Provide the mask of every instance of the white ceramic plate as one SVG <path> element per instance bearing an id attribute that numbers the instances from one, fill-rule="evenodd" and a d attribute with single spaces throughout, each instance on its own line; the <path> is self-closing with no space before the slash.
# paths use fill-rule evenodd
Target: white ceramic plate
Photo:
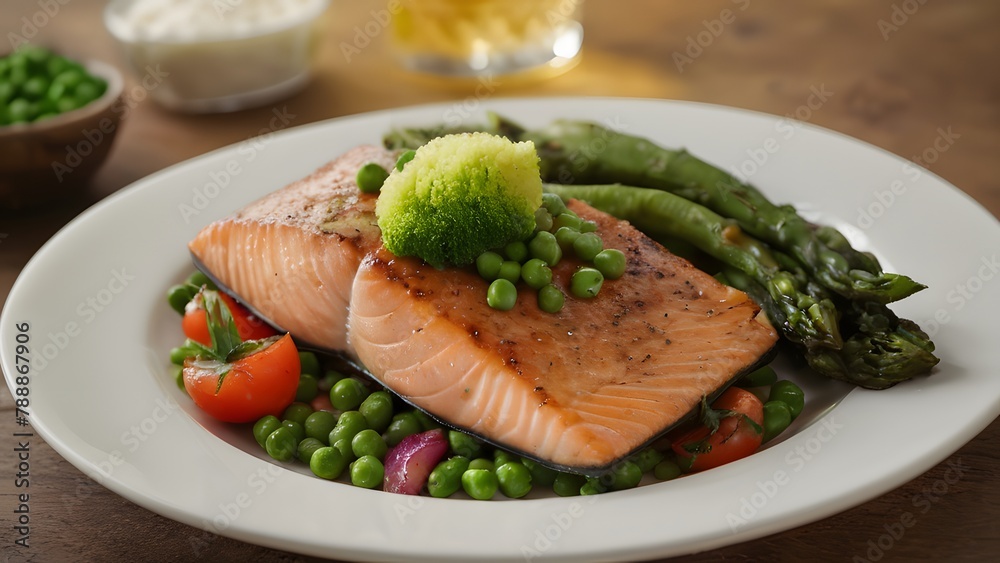
<path id="1" fill-rule="evenodd" d="M 14 285 L 0 321 L 0 348 L 8 386 L 15 389 L 17 326 L 26 322 L 32 358 L 29 399 L 32 425 L 62 456 L 106 487 L 151 510 L 190 525 L 249 542 L 310 554 L 337 558 L 442 560 L 548 558 L 563 560 L 657 557 L 699 551 L 760 537 L 829 516 L 884 493 L 928 470 L 977 434 L 1000 413 L 1000 378 L 996 378 L 995 341 L 1000 295 L 995 281 L 1000 232 L 997 221 L 953 186 L 891 154 L 833 132 L 740 110 L 681 102 L 572 98 L 505 100 L 437 105 L 373 113 L 305 126 L 219 150 L 157 173 L 101 202 L 65 227 L 33 258 Z M 875 250 L 891 270 L 905 272 L 931 287 L 893 307 L 933 333 L 942 360 L 934 375 L 879 392 L 853 390 L 783 365 L 780 371 L 807 386 L 808 410 L 784 440 L 743 461 L 683 479 L 595 497 L 494 502 L 404 497 L 323 481 L 246 453 L 256 450 L 248 431 L 208 422 L 176 388 L 167 374 L 167 351 L 182 340 L 176 317 L 164 302 L 164 291 L 191 270 L 186 244 L 202 226 L 309 172 L 353 145 L 376 142 L 391 126 L 430 124 L 480 115 L 489 108 L 533 126 L 558 117 L 587 118 L 690 151 L 729 170 L 741 169 L 776 202 L 792 202 L 845 229 L 859 245 Z M 212 536 L 196 534 L 189 539 L 193 554 L 208 553 Z"/>

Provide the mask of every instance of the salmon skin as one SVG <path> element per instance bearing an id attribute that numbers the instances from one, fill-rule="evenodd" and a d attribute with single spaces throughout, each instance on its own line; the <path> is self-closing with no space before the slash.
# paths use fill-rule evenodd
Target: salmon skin
<path id="1" fill-rule="evenodd" d="M 389 169 L 395 155 L 374 147 L 358 147 L 308 177 L 270 195 L 230 217 L 207 226 L 189 245 L 197 264 L 255 312 L 309 345 L 337 352 L 362 365 L 379 382 L 440 421 L 555 468 L 597 476 L 696 413 L 703 397 L 711 398 L 743 374 L 758 367 L 774 349 L 778 335 L 748 295 L 721 284 L 626 223 L 575 200 L 567 203 L 580 217 L 596 222 L 605 247 L 620 249 L 628 258 L 624 277 L 606 281 L 596 299 L 569 298 L 557 314 L 540 311 L 533 290 L 521 289 L 516 307 L 506 313 L 489 308 L 485 299 L 488 284 L 471 268 L 436 269 L 419 260 L 394 256 L 382 247 L 374 214 L 375 197 L 360 193 L 353 178 L 362 163 L 374 160 Z M 580 262 L 567 255 L 553 270 L 554 283 L 564 288 Z"/>

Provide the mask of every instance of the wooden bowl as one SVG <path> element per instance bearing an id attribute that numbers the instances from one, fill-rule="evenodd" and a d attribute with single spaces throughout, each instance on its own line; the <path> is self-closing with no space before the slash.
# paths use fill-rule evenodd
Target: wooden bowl
<path id="1" fill-rule="evenodd" d="M 0 126 L 0 210 L 20 210 L 45 204 L 71 195 L 82 187 L 102 164 L 109 152 L 126 108 L 122 102 L 124 86 L 122 75 L 115 67 L 99 61 L 89 61 L 84 65 L 88 72 L 107 81 L 107 88 L 104 95 L 83 107 L 37 122 Z"/>

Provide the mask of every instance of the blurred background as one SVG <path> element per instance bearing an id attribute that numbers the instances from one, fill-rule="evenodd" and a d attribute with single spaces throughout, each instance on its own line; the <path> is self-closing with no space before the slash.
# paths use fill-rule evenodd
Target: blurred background
<path id="1" fill-rule="evenodd" d="M 0 10 L 0 56 L 26 41 L 80 61 L 100 60 L 122 73 L 113 141 L 89 181 L 43 205 L 26 210 L 0 212 L 0 295 L 6 296 L 22 266 L 51 235 L 87 207 L 147 175 L 190 158 L 274 130 L 374 110 L 443 101 L 461 102 L 474 112 L 489 98 L 520 96 L 617 96 L 700 101 L 797 118 L 862 140 L 921 164 L 969 194 L 996 216 L 1000 210 L 994 153 L 1000 145 L 1000 76 L 996 72 L 1000 3 L 977 0 L 815 0 L 807 3 L 772 0 L 604 0 L 531 2 L 519 13 L 511 1 L 477 11 L 468 0 L 453 25 L 441 24 L 439 11 L 452 4 L 443 0 L 264 1 L 256 15 L 231 19 L 235 27 L 229 32 L 202 20 L 206 11 L 182 0 L 153 2 L 149 13 L 133 13 L 100 0 L 3 0 Z M 191 533 L 187 527 L 150 513 L 97 486 L 39 441 L 33 456 L 37 470 L 37 560 L 61 560 L 75 557 L 177 560 L 169 552 Z M 999 430 L 996 423 L 959 454 L 973 472 L 884 559 L 893 561 L 931 554 L 986 559 L 1000 552 L 996 484 Z M 867 538 L 878 537 L 885 515 L 907 510 L 915 496 L 942 477 L 944 465 L 897 491 L 833 518 L 769 538 L 706 554 L 703 561 L 724 557 L 778 560 L 862 552 Z M 216 561 L 308 560 L 219 537 Z M 240 71 L 219 81 L 257 93 L 247 97 L 199 90 L 199 72 L 218 75 L 221 68 Z M 67 506 L 57 500 L 85 483 L 88 504 Z M 504 37 L 508 44 L 498 53 L 484 47 L 483 37 Z M 212 9 L 225 11 L 252 0 L 215 0 Z M 929 159 L 921 157 L 941 137 L 949 141 Z M 5 413 L 14 406 L 5 389 L 0 403 Z M 0 433 L 13 430 L 7 415 L 0 417 Z M 0 126 L 0 153 L 14 154 L 4 138 Z M 226 32 L 249 40 L 226 45 Z M 25 138 L 7 139 L 12 147 L 26 147 Z M 514 23 L 496 24 L 496 13 L 502 13 Z M 5 541 L 2 554 L 18 560 Z M 538 19 L 535 9 L 558 16 Z M 14 492 L 5 479 L 3 494 Z"/>

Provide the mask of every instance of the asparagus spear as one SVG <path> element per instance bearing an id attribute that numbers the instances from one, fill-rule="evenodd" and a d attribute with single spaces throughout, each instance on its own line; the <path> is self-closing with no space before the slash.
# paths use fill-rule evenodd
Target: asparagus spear
<path id="1" fill-rule="evenodd" d="M 565 198 L 578 198 L 619 218 L 628 220 L 641 230 L 656 236 L 668 236 L 685 240 L 711 256 L 744 272 L 763 288 L 781 313 L 778 325 L 787 338 L 808 348 L 825 347 L 836 349 L 842 346 L 834 304 L 828 299 L 818 299 L 807 290 L 800 277 L 781 269 L 775 261 L 763 261 L 754 255 L 753 243 L 743 238 L 736 225 L 708 209 L 669 193 L 651 189 L 599 186 L 569 186 L 549 184 L 544 189 Z"/>
<path id="2" fill-rule="evenodd" d="M 544 189 L 565 198 L 578 198 L 617 217 L 628 220 L 638 228 L 656 237 L 674 237 L 690 243 L 724 264 L 723 275 L 730 284 L 748 293 L 789 340 L 800 345 L 808 364 L 821 374 L 869 388 L 882 389 L 927 371 L 937 363 L 930 340 L 913 322 L 898 318 L 882 303 L 875 301 L 842 302 L 843 327 L 849 338 L 842 340 L 838 326 L 838 312 L 828 291 L 811 282 L 793 259 L 740 232 L 732 222 L 695 203 L 663 191 L 622 186 L 568 186 L 547 184 Z"/>
<path id="3" fill-rule="evenodd" d="M 841 234 L 828 227 L 819 233 L 790 206 L 773 204 L 756 188 L 693 156 L 685 150 L 670 150 L 660 147 L 648 140 L 620 133 L 593 123 L 560 119 L 541 129 L 526 130 L 515 123 L 495 114 L 490 114 L 489 124 L 470 128 L 504 135 L 516 140 L 532 140 L 538 150 L 543 180 L 563 184 L 603 184 L 618 183 L 667 191 L 705 206 L 725 217 L 733 219 L 749 234 L 789 254 L 802 264 L 819 283 L 844 297 L 889 303 L 906 297 L 926 287 L 903 275 L 883 272 L 875 259 L 852 248 Z M 387 135 L 385 142 L 389 148 L 417 147 L 439 134 L 468 130 L 464 128 L 447 129 L 400 129 Z"/>

